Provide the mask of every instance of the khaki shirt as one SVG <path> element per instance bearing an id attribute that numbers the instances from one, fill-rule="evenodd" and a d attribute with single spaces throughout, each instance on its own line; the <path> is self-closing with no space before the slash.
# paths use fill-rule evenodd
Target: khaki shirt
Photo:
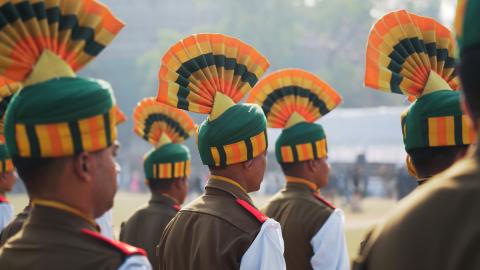
<path id="1" fill-rule="evenodd" d="M 362 249 L 361 253 L 354 261 L 354 269 L 381 269 L 398 270 L 402 269 L 417 270 L 433 269 L 440 270 L 467 270 L 480 269 L 480 163 L 479 152 L 457 163 L 449 169 L 418 188 L 400 203 L 393 214 L 381 225 L 376 228 L 370 235 Z"/>
<path id="2" fill-rule="evenodd" d="M 122 224 L 120 235 L 120 241 L 142 248 L 147 252 L 149 261 L 153 267 L 159 266 L 155 252 L 155 251 L 162 234 L 169 221 L 174 217 L 180 208 L 180 207 L 172 198 L 159 194 L 152 194 L 152 197 L 147 206 L 134 213 L 127 222 Z"/>
<path id="3" fill-rule="evenodd" d="M 0 250 L 0 269 L 18 270 L 31 269 L 39 270 L 82 269 L 118 269 L 119 267 L 130 254 L 106 240 L 93 236 L 98 230 L 94 225 L 77 215 L 56 208 L 38 205 L 33 205 L 29 217 L 20 232 L 11 238 Z M 94 233 L 84 233 L 85 230 Z"/>
<path id="4" fill-rule="evenodd" d="M 7 241 L 9 239 L 22 229 L 22 227 L 28 216 L 30 209 L 30 205 L 28 205 L 28 206 L 24 208 L 22 212 L 17 215 L 14 220 L 11 221 L 2 231 L 0 235 L 0 247 L 4 245 Z"/>
<path id="5" fill-rule="evenodd" d="M 266 215 L 278 221 L 282 227 L 282 233 L 285 245 L 285 258 L 287 269 L 295 270 L 298 269 L 312 269 L 310 261 L 314 253 L 310 243 L 313 238 L 330 216 L 334 209 L 331 205 L 317 196 L 307 185 L 300 183 L 287 183 L 285 188 L 275 195 L 262 210 Z"/>
<path id="6" fill-rule="evenodd" d="M 167 226 L 164 232 L 158 248 L 158 252 L 161 270 L 186 270 L 239 269 L 242 257 L 254 240 L 259 232 L 262 224 L 257 218 L 236 202 L 237 199 L 243 200 L 253 205 L 251 200 L 247 193 L 237 186 L 222 180 L 210 179 L 206 186 L 206 191 L 202 196 L 183 208 L 179 212 Z"/>

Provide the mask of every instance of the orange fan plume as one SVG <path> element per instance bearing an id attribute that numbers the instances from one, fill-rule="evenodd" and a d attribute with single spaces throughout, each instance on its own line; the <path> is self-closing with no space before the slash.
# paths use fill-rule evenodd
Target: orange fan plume
<path id="1" fill-rule="evenodd" d="M 417 98 L 430 92 L 445 89 L 458 90 L 459 82 L 455 69 L 455 54 L 456 44 L 450 31 L 432 18 L 419 16 L 402 10 L 388 13 L 378 20 L 371 30 L 368 40 L 366 55 L 366 62 L 365 85 L 372 88 L 387 92 L 398 93 Z"/>
<path id="2" fill-rule="evenodd" d="M 199 113 L 210 114 L 214 106 L 214 101 L 219 94 L 227 97 L 237 104 L 255 84 L 269 66 L 267 59 L 251 46 L 235 38 L 220 34 L 196 34 L 183 39 L 171 47 L 163 57 L 159 74 L 159 87 L 157 100 L 178 108 Z"/>
<path id="3" fill-rule="evenodd" d="M 181 143 L 192 135 L 196 131 L 196 126 L 192 118 L 186 112 L 161 103 L 154 98 L 145 98 L 139 102 L 134 111 L 134 132 L 139 136 L 154 146 L 158 147 L 166 143 Z"/>
<path id="4" fill-rule="evenodd" d="M 332 87 L 312 73 L 299 69 L 285 69 L 271 73 L 259 82 L 252 91 L 247 101 L 251 103 L 256 103 L 261 106 L 266 115 L 269 126 L 273 128 L 285 128 L 302 121 L 309 122 L 314 122 L 321 117 L 325 115 L 338 106 L 342 100 L 341 96 Z"/>

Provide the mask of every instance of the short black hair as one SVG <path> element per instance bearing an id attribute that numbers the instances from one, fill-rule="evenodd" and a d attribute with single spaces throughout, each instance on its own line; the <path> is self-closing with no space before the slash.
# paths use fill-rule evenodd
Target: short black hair
<path id="1" fill-rule="evenodd" d="M 146 181 L 147 185 L 152 192 L 167 191 L 169 191 L 171 188 L 174 182 L 178 180 L 180 178 L 172 178 L 170 179 L 147 179 Z"/>
<path id="2" fill-rule="evenodd" d="M 13 156 L 12 160 L 15 167 L 19 176 L 24 183 L 29 193 L 34 193 L 43 187 L 49 179 L 52 180 L 51 172 L 58 170 L 58 166 L 62 166 L 67 158 L 26 158 L 17 156 Z"/>
<path id="3" fill-rule="evenodd" d="M 282 170 L 285 175 L 295 175 L 298 170 L 302 170 L 305 162 L 294 162 L 290 163 L 279 163 Z"/>
<path id="4" fill-rule="evenodd" d="M 472 48 L 463 53 L 460 64 L 459 69 L 466 103 L 469 108 L 475 119 L 480 119 L 480 77 L 478 73 L 478 69 L 480 65 L 480 46 L 475 47 L 477 48 Z"/>
<path id="5" fill-rule="evenodd" d="M 418 176 L 421 178 L 428 178 L 437 174 L 449 168 L 455 162 L 459 155 L 464 155 L 468 149 L 468 145 L 462 145 L 458 146 L 433 147 L 425 148 L 419 148 L 413 149 L 408 151 Z"/>

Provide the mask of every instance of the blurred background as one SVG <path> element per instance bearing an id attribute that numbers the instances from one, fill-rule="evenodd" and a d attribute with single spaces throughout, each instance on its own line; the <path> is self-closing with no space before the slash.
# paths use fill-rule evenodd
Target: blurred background
<path id="1" fill-rule="evenodd" d="M 267 73 L 283 68 L 291 67 L 302 68 L 315 73 L 339 91 L 345 100 L 341 106 L 319 121 L 326 129 L 329 146 L 329 160 L 333 168 L 329 186 L 322 190 L 322 194 L 346 212 L 346 231 L 350 254 L 354 256 L 365 233 L 377 222 L 387 215 L 397 201 L 416 187 L 416 181 L 408 176 L 404 166 L 405 156 L 400 127 L 400 114 L 408 105 L 406 98 L 400 95 L 389 95 L 363 87 L 365 45 L 370 28 L 379 17 L 391 10 L 406 9 L 417 14 L 432 17 L 450 27 L 454 17 L 456 0 L 238 0 L 102 0 L 126 23 L 126 27 L 106 50 L 81 73 L 86 76 L 105 79 L 113 85 L 119 106 L 131 119 L 120 127 L 120 141 L 122 145 L 119 160 L 122 170 L 119 180 L 120 188 L 113 211 L 116 230 L 140 206 L 148 201 L 149 195 L 143 183 L 142 159 L 144 154 L 151 147 L 132 132 L 131 114 L 137 102 L 142 98 L 157 95 L 157 74 L 162 56 L 167 49 L 177 41 L 188 35 L 201 32 L 217 32 L 237 37 L 254 46 L 270 60 L 271 66 Z M 258 207 L 263 205 L 270 196 L 282 187 L 284 180 L 273 153 L 273 145 L 281 130 L 269 130 L 270 145 L 268 167 L 261 190 L 253 195 Z M 201 193 L 208 176 L 207 168 L 201 164 L 193 137 L 186 142 L 192 151 L 191 199 Z M 23 187 L 19 180 L 12 194 L 8 195 L 18 212 L 27 202 Z M 206 118 L 202 115 L 191 114 L 198 124 Z"/>

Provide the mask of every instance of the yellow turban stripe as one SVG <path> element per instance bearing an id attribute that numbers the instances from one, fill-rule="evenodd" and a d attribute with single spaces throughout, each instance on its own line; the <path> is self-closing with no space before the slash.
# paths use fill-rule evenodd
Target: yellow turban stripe
<path id="1" fill-rule="evenodd" d="M 116 125 L 117 125 L 116 116 L 116 110 L 113 106 L 108 113 L 101 115 L 97 115 L 92 117 L 71 122 L 32 125 L 20 124 L 15 125 L 16 142 L 19 150 L 18 154 L 23 157 L 28 157 L 32 156 L 32 147 L 38 151 L 42 157 L 59 157 L 72 155 L 82 149 L 82 151 L 93 152 L 106 148 L 111 145 L 117 136 Z"/>

